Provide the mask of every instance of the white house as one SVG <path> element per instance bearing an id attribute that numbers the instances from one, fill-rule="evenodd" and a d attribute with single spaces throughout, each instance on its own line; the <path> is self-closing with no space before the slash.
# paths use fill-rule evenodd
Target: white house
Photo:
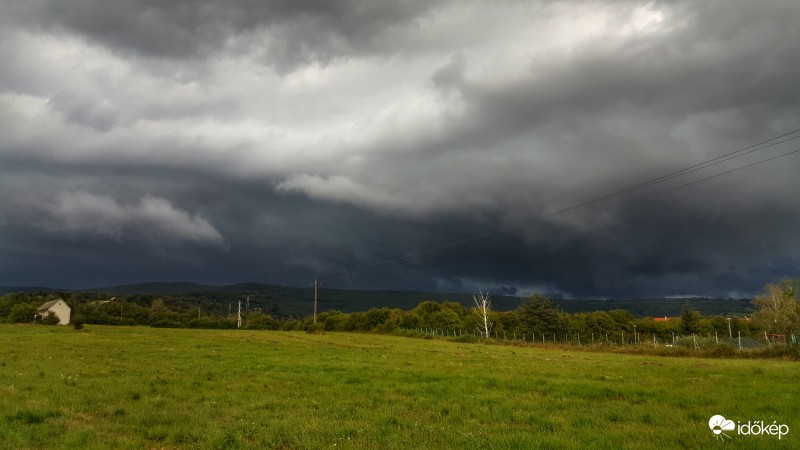
<path id="1" fill-rule="evenodd" d="M 37 309 L 37 314 L 43 318 L 49 316 L 52 312 L 59 320 L 58 325 L 66 325 L 70 323 L 71 309 L 61 298 L 53 301 L 46 302 Z"/>

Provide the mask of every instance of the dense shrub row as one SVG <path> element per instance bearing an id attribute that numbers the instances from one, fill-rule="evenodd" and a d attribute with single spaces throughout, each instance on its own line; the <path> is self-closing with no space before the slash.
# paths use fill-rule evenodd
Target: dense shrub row
<path id="1" fill-rule="evenodd" d="M 360 312 L 325 311 L 319 314 L 316 321 L 311 317 L 277 319 L 261 311 L 244 311 L 240 326 L 236 314 L 223 310 L 220 304 L 191 304 L 179 298 L 164 296 L 131 296 L 109 300 L 97 294 L 78 293 L 54 294 L 10 294 L 0 298 L 0 320 L 7 322 L 30 322 L 37 306 L 54 298 L 63 298 L 73 307 L 73 322 L 121 326 L 144 325 L 155 327 L 231 329 L 239 327 L 246 329 L 367 332 L 387 333 L 402 330 L 415 330 L 424 334 L 452 335 L 467 338 L 480 336 L 479 311 L 456 302 L 423 301 L 410 310 L 395 308 L 374 308 Z M 543 295 L 535 294 L 521 302 L 517 309 L 509 311 L 490 311 L 488 319 L 492 323 L 490 337 L 523 341 L 613 344 L 651 342 L 656 343 L 678 343 L 677 336 L 695 335 L 718 341 L 740 336 L 753 337 L 762 342 L 766 328 L 748 319 L 716 316 L 706 317 L 686 306 L 681 317 L 662 320 L 639 318 L 624 310 L 566 313 L 558 309 Z M 792 307 L 796 306 L 796 292 L 788 289 L 793 286 L 782 281 L 781 289 L 788 297 Z M 791 342 L 798 321 L 787 321 L 785 333 Z"/>

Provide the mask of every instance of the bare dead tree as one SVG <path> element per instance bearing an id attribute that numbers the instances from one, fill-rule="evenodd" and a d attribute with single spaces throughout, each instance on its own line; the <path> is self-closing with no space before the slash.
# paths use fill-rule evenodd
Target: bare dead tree
<path id="1" fill-rule="evenodd" d="M 494 324 L 490 321 L 489 316 L 491 309 L 491 302 L 489 293 L 485 294 L 479 291 L 479 295 L 477 296 L 473 295 L 473 299 L 477 309 L 477 314 L 476 321 L 478 326 L 478 330 L 481 335 L 486 338 L 490 337 L 492 330 Z"/>

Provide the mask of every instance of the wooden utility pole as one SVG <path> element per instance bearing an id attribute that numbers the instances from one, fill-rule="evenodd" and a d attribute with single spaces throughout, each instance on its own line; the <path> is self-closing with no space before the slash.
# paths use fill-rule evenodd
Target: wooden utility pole
<path id="1" fill-rule="evenodd" d="M 313 317 L 313 323 L 316 324 L 317 322 L 317 309 L 318 293 L 318 289 L 319 283 L 315 275 L 314 284 L 313 282 L 314 290 L 314 296 Z"/>

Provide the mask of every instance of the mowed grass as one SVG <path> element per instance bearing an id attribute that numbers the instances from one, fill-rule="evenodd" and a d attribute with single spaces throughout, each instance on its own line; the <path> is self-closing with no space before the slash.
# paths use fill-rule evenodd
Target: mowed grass
<path id="1" fill-rule="evenodd" d="M 474 344 L 379 335 L 335 333 L 312 335 L 300 332 L 191 330 L 89 326 L 78 332 L 66 327 L 0 325 L 0 448 L 136 448 L 732 448 L 799 448 L 800 363 L 787 361 L 674 358 L 596 353 L 555 349 Z M 725 442 L 715 440 L 707 424 L 714 413 L 737 421 L 757 420 L 789 424 L 789 436 L 736 436 Z"/>

